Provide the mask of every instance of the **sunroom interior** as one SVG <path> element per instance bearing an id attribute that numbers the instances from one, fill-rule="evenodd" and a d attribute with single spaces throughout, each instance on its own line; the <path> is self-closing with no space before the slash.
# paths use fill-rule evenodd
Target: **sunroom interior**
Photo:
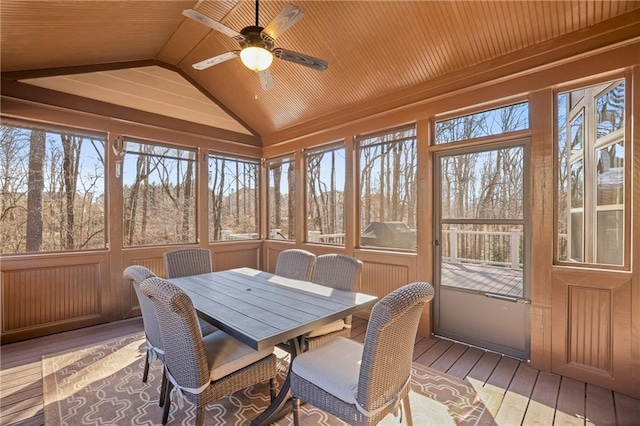
<path id="1" fill-rule="evenodd" d="M 2 351 L 74 330 L 126 322 L 141 315 L 136 295 L 122 272 L 129 265 L 142 265 L 164 276 L 163 253 L 181 247 L 210 248 L 215 272 L 243 266 L 273 272 L 279 252 L 297 247 L 319 255 L 341 252 L 365 263 L 359 291 L 381 297 L 405 284 L 422 280 L 433 284 L 437 295 L 422 313 L 417 337 L 424 342 L 444 341 L 512 357 L 533 370 L 584 385 L 610 391 L 611 407 L 628 410 L 622 416 L 640 415 L 640 188 L 640 1 L 432 1 L 428 2 L 296 1 L 304 16 L 278 35 L 268 76 L 247 68 L 236 52 L 203 70 L 192 65 L 239 48 L 237 40 L 182 13 L 191 9 L 235 31 L 254 25 L 266 25 L 286 6 L 287 2 L 236 0 L 127 1 L 1 0 L 1 130 L 0 181 L 2 192 L 0 252 Z M 285 54 L 299 52 L 327 62 L 325 69 Z M 368 310 L 355 315 L 365 325 Z"/>

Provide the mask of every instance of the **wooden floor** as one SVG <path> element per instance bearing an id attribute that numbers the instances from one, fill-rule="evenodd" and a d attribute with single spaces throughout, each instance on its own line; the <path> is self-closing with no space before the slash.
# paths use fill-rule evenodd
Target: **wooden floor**
<path id="1" fill-rule="evenodd" d="M 482 293 L 487 292 L 500 294 L 517 297 L 523 297 L 523 271 L 504 267 L 482 265 L 466 263 L 455 263 L 443 262 L 441 283 L 442 285 L 461 288 L 480 292 Z"/>
<path id="2" fill-rule="evenodd" d="M 460 378 L 472 378 L 486 386 L 505 395 L 495 420 L 496 425 L 640 425 L 640 400 L 578 381 L 533 369 L 522 361 L 436 337 L 417 337 L 414 349 L 414 361 L 421 364 Z M 17 424 L 24 425 L 44 425 L 41 357 L 45 355 L 60 352 L 137 332 L 142 331 L 141 318 L 93 327 L 2 346 L 0 350 L 0 424 L 5 426 Z M 352 339 L 362 342 L 366 329 L 366 321 L 354 317 Z"/>

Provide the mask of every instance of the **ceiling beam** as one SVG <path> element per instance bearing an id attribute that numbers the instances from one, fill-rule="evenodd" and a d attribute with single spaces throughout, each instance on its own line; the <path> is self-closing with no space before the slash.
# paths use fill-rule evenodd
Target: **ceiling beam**
<path id="1" fill-rule="evenodd" d="M 203 87 L 188 74 L 181 69 L 165 62 L 156 60 L 141 60 L 137 61 L 130 61 L 111 63 L 64 67 L 5 72 L 1 74 L 3 82 L 11 80 L 17 83 L 21 80 L 56 76 L 80 74 L 146 67 L 157 66 L 177 73 L 198 90 L 212 102 L 220 108 L 228 115 L 248 130 L 252 135 L 244 135 L 240 133 L 219 129 L 216 130 L 240 137 L 248 143 L 259 146 L 261 145 L 261 139 L 257 132 Z M 91 105 L 90 101 L 97 102 L 87 98 L 87 106 Z M 190 123 L 205 128 L 209 127 L 200 124 Z M 54 96 L 49 102 L 57 102 Z M 78 109 L 76 101 L 76 107 L 71 109 Z M 136 111 L 128 107 L 128 110 Z M 3 86 L 2 93 L 5 94 Z M 207 133 L 211 133 L 210 129 Z"/>

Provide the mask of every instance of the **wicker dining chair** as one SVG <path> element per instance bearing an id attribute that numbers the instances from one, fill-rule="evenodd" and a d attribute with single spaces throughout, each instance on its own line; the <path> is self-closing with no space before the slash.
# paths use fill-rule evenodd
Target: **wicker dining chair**
<path id="1" fill-rule="evenodd" d="M 131 281 L 138 300 L 142 316 L 144 329 L 146 340 L 146 356 L 142 382 L 147 383 L 149 368 L 155 358 L 164 364 L 164 354 L 163 343 L 155 310 L 150 300 L 140 290 L 140 286 L 141 282 L 150 277 L 157 277 L 154 273 L 145 267 L 138 265 L 131 265 L 123 271 L 124 278 Z M 202 319 L 198 319 L 202 335 L 207 335 L 218 329 Z M 164 405 L 164 390 L 166 386 L 166 377 L 163 373 L 159 403 L 160 407 Z"/>
<path id="2" fill-rule="evenodd" d="M 178 249 L 167 252 L 163 255 L 166 273 L 166 278 L 176 278 L 186 276 L 202 274 L 212 272 L 211 250 L 204 248 L 185 248 L 183 249 Z"/>
<path id="3" fill-rule="evenodd" d="M 408 425 L 412 425 L 409 397 L 412 360 L 414 342 L 421 313 L 425 304 L 434 297 L 434 289 L 431 284 L 419 282 L 406 285 L 392 292 L 376 303 L 373 307 L 365 337 L 364 345 L 346 338 L 337 338 L 314 350 L 303 353 L 293 360 L 290 375 L 294 425 L 300 425 L 299 412 L 300 401 L 304 401 L 339 418 L 352 425 L 375 425 L 390 412 L 397 413 L 401 402 Z"/>
<path id="4" fill-rule="evenodd" d="M 167 423 L 172 397 L 185 398 L 197 406 L 196 424 L 200 426 L 204 424 L 204 407 L 221 397 L 269 379 L 271 400 L 275 399 L 277 368 L 273 348 L 257 351 L 220 330 L 203 337 L 200 333 L 195 309 L 189 296 L 178 287 L 170 282 L 159 277 L 151 277 L 142 282 L 140 286 L 142 293 L 150 299 L 154 307 L 160 328 L 164 346 L 165 372 L 168 380 L 165 392 L 165 401 L 162 420 L 163 425 Z"/>
<path id="5" fill-rule="evenodd" d="M 275 271 L 276 275 L 288 278 L 309 281 L 311 278 L 316 262 L 316 256 L 312 253 L 305 250 L 297 249 L 288 249 L 279 253 L 276 264 Z"/>
<path id="6" fill-rule="evenodd" d="M 138 299 L 143 321 L 143 325 L 146 339 L 146 358 L 142 382 L 147 383 L 149 367 L 154 358 L 164 362 L 164 352 L 162 348 L 162 340 L 154 309 L 149 299 L 140 292 L 140 283 L 148 278 L 157 276 L 153 272 L 145 267 L 138 265 L 131 265 L 123 271 L 124 278 L 131 281 Z"/>
<path id="7" fill-rule="evenodd" d="M 314 283 L 342 290 L 351 291 L 357 291 L 359 288 L 363 265 L 361 261 L 352 257 L 340 254 L 328 254 L 317 257 L 311 280 Z M 349 338 L 351 331 L 351 315 L 346 318 L 338 320 L 312 331 L 303 337 L 304 350 L 310 350 L 338 337 L 344 337 Z"/>

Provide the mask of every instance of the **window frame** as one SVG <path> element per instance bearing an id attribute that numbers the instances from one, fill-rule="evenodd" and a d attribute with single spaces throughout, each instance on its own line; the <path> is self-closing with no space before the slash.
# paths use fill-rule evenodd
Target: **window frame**
<path id="1" fill-rule="evenodd" d="M 418 229 L 417 188 L 416 189 L 416 210 L 415 214 L 416 218 L 416 246 L 412 249 L 407 249 L 395 247 L 367 246 L 363 246 L 361 242 L 361 238 L 363 230 L 362 225 L 362 213 L 361 196 L 362 192 L 361 169 L 361 150 L 366 148 L 391 144 L 398 141 L 405 142 L 410 139 L 414 140 L 416 153 L 415 179 L 417 180 L 419 166 L 418 161 L 418 127 L 416 122 L 406 124 L 369 133 L 360 134 L 354 137 L 354 150 L 355 166 L 354 170 L 355 176 L 355 201 L 358 205 L 354 205 L 356 221 L 356 249 L 376 251 L 389 251 L 414 254 L 417 253 L 417 237 L 419 233 Z M 363 145 L 362 142 L 376 137 L 385 136 L 397 132 L 405 132 L 413 129 L 414 133 L 413 137 L 405 137 L 399 140 Z"/>
<path id="2" fill-rule="evenodd" d="M 325 243 L 317 241 L 309 241 L 309 213 L 308 209 L 309 205 L 309 175 L 308 171 L 309 163 L 309 157 L 319 154 L 337 150 L 343 149 L 345 154 L 344 175 L 345 182 L 342 192 L 344 197 L 346 197 L 347 182 L 350 177 L 347 174 L 346 140 L 342 140 L 336 141 L 308 148 L 302 150 L 302 164 L 304 171 L 304 177 L 303 181 L 304 189 L 303 199 L 304 207 L 304 223 L 303 225 L 304 233 L 302 237 L 298 239 L 305 243 L 322 245 L 332 247 L 346 247 L 347 238 L 346 237 L 346 218 L 343 214 L 344 240 L 344 244 L 339 244 Z M 346 199 L 343 201 L 346 203 Z"/>
<path id="3" fill-rule="evenodd" d="M 103 246 L 98 248 L 38 251 L 27 251 L 8 253 L 2 252 L 0 256 L 31 256 L 36 255 L 104 252 L 110 250 L 110 246 L 109 199 L 110 197 L 108 192 L 110 168 L 110 144 L 109 133 L 106 131 L 100 131 L 69 125 L 62 125 L 45 121 L 38 121 L 11 117 L 2 115 L 0 118 L 0 125 L 7 126 L 18 127 L 23 129 L 38 130 L 43 130 L 45 134 L 50 133 L 59 134 L 66 133 L 91 139 L 98 139 L 104 142 L 103 161 L 103 188 L 104 203 L 103 220 L 104 226 L 103 233 Z"/>
<path id="4" fill-rule="evenodd" d="M 292 218 L 294 222 L 288 224 L 289 229 L 293 229 L 294 235 L 294 239 L 285 239 L 283 240 L 271 237 L 271 212 L 272 210 L 270 193 L 269 193 L 271 181 L 270 174 L 272 167 L 275 163 L 279 162 L 281 166 L 285 163 L 293 164 L 294 168 L 293 172 L 294 182 L 294 211 L 295 209 L 295 197 L 297 197 L 297 183 L 296 162 L 295 153 L 291 153 L 285 154 L 267 159 L 265 159 L 265 177 L 267 181 L 266 184 L 266 224 L 267 228 L 265 238 L 266 240 L 270 240 L 282 242 L 294 242 L 297 240 L 296 229 L 296 224 L 298 219 L 298 215 L 294 214 Z"/>
<path id="5" fill-rule="evenodd" d="M 228 243 L 237 242 L 252 242 L 259 241 L 263 239 L 261 223 L 262 207 L 260 202 L 261 194 L 262 179 L 263 159 L 227 153 L 213 150 L 209 150 L 206 155 L 207 179 L 206 187 L 207 195 L 205 202 L 206 206 L 207 226 L 207 236 L 208 244 Z M 209 185 L 210 177 L 210 160 L 213 158 L 228 160 L 243 163 L 252 164 L 256 166 L 255 183 L 255 207 L 257 210 L 256 227 L 256 231 L 250 234 L 257 234 L 255 238 L 251 238 L 236 240 L 212 239 L 214 234 L 210 219 L 210 211 L 211 189 Z"/>
<path id="6" fill-rule="evenodd" d="M 124 134 L 119 136 L 121 145 L 118 153 L 119 159 L 115 167 L 120 167 L 120 173 L 118 177 L 122 200 L 122 249 L 125 250 L 149 247 L 192 245 L 199 243 L 200 238 L 199 221 L 199 169 L 200 165 L 198 160 L 200 151 L 199 147 L 191 147 L 178 144 L 173 144 L 169 142 L 152 140 Z M 148 155 L 157 156 L 152 154 L 138 153 L 134 151 L 128 151 L 125 147 L 127 142 L 139 144 L 150 145 L 180 151 L 192 152 L 194 156 L 193 160 L 186 159 L 175 156 L 167 156 L 168 159 L 182 161 L 193 161 L 194 168 L 193 173 L 193 188 L 192 193 L 194 214 L 193 221 L 193 240 L 181 242 L 170 242 L 150 243 L 138 245 L 126 245 L 126 241 L 124 221 L 124 208 L 125 198 L 123 190 L 124 162 L 124 155 L 127 153 L 146 156 Z"/>
<path id="7" fill-rule="evenodd" d="M 553 116 L 554 182 L 554 220 L 553 253 L 554 265 L 593 269 L 629 271 L 631 266 L 631 253 L 632 225 L 631 214 L 633 209 L 631 188 L 633 178 L 632 137 L 632 80 L 630 72 L 609 75 L 577 83 L 572 83 L 556 88 L 553 92 L 554 112 Z M 593 124 L 583 132 L 583 165 L 584 169 L 583 208 L 583 261 L 570 260 L 570 230 L 567 222 L 567 260 L 561 260 L 559 246 L 559 203 L 560 197 L 559 190 L 560 156 L 558 97 L 563 94 L 567 94 L 567 126 L 577 114 L 571 114 L 572 110 L 586 107 L 587 101 L 586 93 L 572 108 L 569 94 L 574 91 L 584 90 L 588 93 L 590 88 L 607 84 L 601 90 L 591 95 L 588 99 L 595 105 L 597 99 L 615 88 L 623 81 L 625 89 L 624 98 L 625 105 L 624 118 L 624 127 L 597 139 L 597 111 L 594 105 L 589 113 L 585 112 L 583 126 L 587 126 L 587 120 L 592 120 Z M 611 209 L 609 205 L 599 209 L 597 203 L 597 187 L 596 152 L 621 141 L 624 141 L 624 203 L 622 209 Z M 597 213 L 601 211 L 619 211 L 623 211 L 623 251 L 621 264 L 597 263 Z M 571 150 L 570 131 L 567 129 L 566 149 Z M 568 166 L 573 155 L 569 154 L 567 158 Z M 584 261 L 586 257 L 591 257 L 590 261 Z M 588 249 L 593 255 L 587 256 Z M 570 199 L 567 209 L 570 210 Z M 587 182 L 591 187 L 587 189 Z"/>
<path id="8" fill-rule="evenodd" d="M 432 136 L 429 143 L 430 149 L 446 149 L 453 146 L 465 146 L 469 144 L 481 143 L 485 142 L 490 143 L 497 141 L 515 139 L 528 136 L 532 130 L 532 112 L 530 99 L 526 96 L 518 96 L 513 98 L 497 100 L 485 103 L 473 105 L 439 114 L 434 115 L 430 121 L 430 131 Z M 454 119 L 508 107 L 520 104 L 526 104 L 528 109 L 527 114 L 528 127 L 523 129 L 475 137 L 448 142 L 441 143 L 437 143 L 437 124 L 441 122 Z"/>

